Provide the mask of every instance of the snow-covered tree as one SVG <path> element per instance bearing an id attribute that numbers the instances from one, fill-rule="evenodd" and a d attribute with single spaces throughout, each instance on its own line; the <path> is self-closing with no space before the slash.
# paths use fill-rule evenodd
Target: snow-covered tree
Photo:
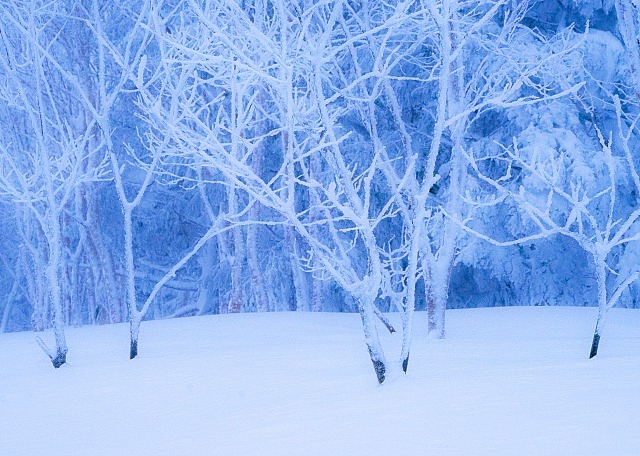
<path id="1" fill-rule="evenodd" d="M 66 28 L 66 21 L 60 20 L 62 12 L 55 4 L 8 2 L 2 9 L 2 22 L 5 26 L 0 34 L 1 43 L 0 70 L 5 87 L 3 101 L 7 123 L 12 122 L 13 137 L 6 133 L 0 140 L 0 165 L 2 169 L 0 184 L 3 193 L 24 211 L 25 233 L 32 257 L 33 272 L 36 276 L 44 270 L 44 280 L 36 279 L 36 283 L 46 283 L 46 287 L 38 286 L 38 305 L 34 310 L 42 316 L 47 315 L 46 303 L 50 302 L 56 349 L 49 349 L 42 340 L 38 340 L 56 368 L 66 362 L 67 347 L 64 332 L 65 314 L 70 308 L 63 295 L 64 274 L 69 260 L 63 253 L 70 227 L 69 212 L 80 185 L 84 182 L 101 179 L 105 167 L 99 158 L 99 148 L 94 141 L 96 126 L 96 116 L 85 116 L 94 108 L 74 74 L 69 60 L 63 61 L 52 53 L 64 46 L 59 37 Z M 46 289 L 46 297 L 40 294 Z"/>
<path id="2" fill-rule="evenodd" d="M 531 126 L 521 134 L 511 147 L 503 149 L 502 155 L 490 157 L 490 162 L 501 161 L 506 172 L 499 177 L 491 176 L 478 164 L 489 158 L 470 157 L 471 163 L 483 182 L 497 190 L 499 194 L 515 201 L 518 207 L 536 228 L 530 236 L 514 241 L 501 242 L 489 241 L 502 245 L 506 245 L 557 234 L 563 235 L 575 241 L 591 258 L 597 284 L 598 319 L 589 357 L 594 357 L 597 353 L 608 310 L 615 305 L 621 295 L 638 277 L 638 270 L 626 271 L 626 276 L 614 281 L 610 279 L 611 275 L 617 276 L 620 270 L 616 267 L 618 252 L 623 246 L 638 240 L 637 223 L 640 213 L 621 193 L 621 181 L 632 181 L 635 195 L 640 188 L 635 160 L 629 146 L 629 141 L 637 127 L 637 115 L 624 112 L 619 97 L 615 94 L 612 100 L 617 120 L 617 129 L 606 134 L 595 118 L 591 123 L 591 135 L 581 139 L 577 133 L 580 121 L 575 113 L 566 115 L 561 127 L 554 127 L 552 123 L 561 116 L 560 111 L 555 110 L 535 126 Z M 573 123 L 574 129 L 562 128 Z"/>
<path id="3" fill-rule="evenodd" d="M 291 229 L 310 247 L 311 256 L 306 259 L 295 249 L 292 257 L 296 263 L 306 261 L 313 273 L 326 273 L 357 301 L 362 318 L 368 347 L 380 383 L 385 379 L 385 360 L 375 327 L 375 301 L 379 293 L 382 278 L 379 246 L 374 232 L 377 224 L 387 216 L 391 204 L 373 207 L 371 182 L 379 171 L 380 157 L 378 153 L 353 156 L 345 131 L 337 121 L 350 108 L 348 99 L 342 95 L 340 85 L 348 91 L 350 82 L 342 71 L 348 69 L 351 46 L 365 40 L 368 32 L 358 25 L 359 12 L 344 2 L 303 5 L 291 12 L 282 2 L 269 3 L 269 9 L 257 2 L 245 11 L 233 2 L 200 5 L 190 4 L 179 10 L 183 28 L 168 30 L 167 26 L 155 26 L 166 47 L 172 81 L 180 81 L 162 94 L 165 108 L 178 100 L 179 112 L 171 114 L 168 108 L 162 109 L 167 130 L 201 157 L 203 164 L 224 175 L 228 186 L 246 194 L 248 208 L 256 201 L 285 221 L 284 234 L 295 245 Z M 400 4 L 394 7 L 381 5 L 376 11 L 379 31 L 390 35 L 400 33 L 409 5 Z M 277 173 L 265 176 L 256 174 L 253 159 L 264 144 L 272 144 L 277 153 L 272 159 L 277 165 Z M 295 278 L 296 266 L 292 266 L 299 305 L 309 297 L 304 277 Z M 177 23 L 177 18 L 157 18 L 156 24 Z M 350 28 L 357 36 L 346 35 L 343 28 Z M 310 174 L 310 162 L 315 163 L 315 172 Z M 232 214 L 245 212 L 233 207 Z M 315 175 L 319 166 L 323 168 L 321 175 Z M 369 68 L 372 79 L 376 68 Z"/>

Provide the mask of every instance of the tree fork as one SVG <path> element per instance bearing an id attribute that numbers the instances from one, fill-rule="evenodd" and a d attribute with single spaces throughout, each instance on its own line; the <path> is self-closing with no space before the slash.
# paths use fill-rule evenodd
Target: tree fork
<path id="1" fill-rule="evenodd" d="M 36 340 L 38 344 L 49 358 L 55 369 L 59 368 L 66 363 L 66 359 L 67 349 L 59 347 L 56 348 L 56 354 L 54 358 L 53 351 L 49 349 L 42 339 L 38 336 Z"/>

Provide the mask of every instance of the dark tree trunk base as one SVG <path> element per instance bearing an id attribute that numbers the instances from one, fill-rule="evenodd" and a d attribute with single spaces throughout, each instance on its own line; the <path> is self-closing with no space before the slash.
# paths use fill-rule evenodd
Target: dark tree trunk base
<path id="1" fill-rule="evenodd" d="M 56 357 L 55 358 L 51 358 L 51 361 L 53 365 L 56 369 L 60 367 L 64 364 L 66 363 L 66 353 L 60 352 L 58 352 Z"/>
<path id="2" fill-rule="evenodd" d="M 599 344 L 600 339 L 600 335 L 596 332 L 594 336 L 591 348 L 589 359 L 593 358 L 597 355 Z"/>
<path id="3" fill-rule="evenodd" d="M 385 380 L 386 367 L 382 361 L 375 359 L 374 359 L 372 355 L 371 358 L 376 374 L 379 384 L 382 384 Z M 370 354 L 371 356 L 371 350 L 369 350 Z"/>
<path id="4" fill-rule="evenodd" d="M 130 359 L 134 359 L 137 356 L 138 352 L 138 342 L 139 341 L 131 339 L 130 352 Z"/>
<path id="5" fill-rule="evenodd" d="M 407 355 L 407 357 L 403 360 L 402 365 L 403 372 L 406 374 L 407 372 L 409 359 L 409 355 Z"/>
<path id="6" fill-rule="evenodd" d="M 383 362 L 376 360 L 372 360 L 379 384 L 382 384 L 385 380 L 385 374 L 386 370 L 385 366 Z"/>

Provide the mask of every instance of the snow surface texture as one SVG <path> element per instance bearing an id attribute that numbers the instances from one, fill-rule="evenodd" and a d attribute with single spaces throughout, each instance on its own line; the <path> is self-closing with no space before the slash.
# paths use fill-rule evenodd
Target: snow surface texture
<path id="1" fill-rule="evenodd" d="M 426 315 L 418 312 L 409 375 L 405 377 L 396 366 L 383 386 L 378 386 L 364 346 L 359 315 L 291 313 L 227 315 L 146 322 L 142 325 L 139 359 L 128 360 L 128 326 L 120 325 L 68 329 L 69 363 L 56 371 L 37 345 L 32 333 L 0 334 L 0 455 L 436 455 L 640 455 L 640 310 L 612 309 L 597 359 L 587 359 L 597 308 L 520 307 L 449 311 L 447 340 L 426 339 Z M 389 353 L 399 353 L 400 336 L 385 334 L 382 339 Z"/>

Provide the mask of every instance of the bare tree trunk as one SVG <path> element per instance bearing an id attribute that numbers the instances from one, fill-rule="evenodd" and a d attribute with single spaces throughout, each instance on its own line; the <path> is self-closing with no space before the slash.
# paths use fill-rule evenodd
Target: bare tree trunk
<path id="1" fill-rule="evenodd" d="M 452 271 L 456 255 L 457 242 L 459 229 L 448 217 L 444 222 L 443 233 L 444 238 L 439 250 L 437 260 L 435 264 L 431 265 L 431 273 L 424 276 L 430 275 L 430 283 L 425 287 L 427 303 L 428 321 L 428 333 L 429 337 L 439 339 L 445 338 L 445 317 Z M 458 203 L 448 204 L 447 208 L 453 214 Z M 451 195 L 452 199 L 458 196 Z"/>
<path id="2" fill-rule="evenodd" d="M 607 302 L 606 277 L 606 259 L 601 256 L 603 255 L 594 254 L 594 260 L 598 290 L 598 305 L 599 311 L 589 357 L 590 359 L 596 356 L 598 352 L 599 344 L 604 327 L 608 311 Z"/>
<path id="3" fill-rule="evenodd" d="M 197 302 L 197 315 L 204 315 L 206 311 L 207 305 L 211 299 L 211 288 L 212 272 L 214 265 L 213 261 L 215 248 L 215 244 L 209 243 L 204 249 L 202 255 L 199 256 L 198 259 L 202 273 L 199 282 L 199 292 Z M 219 236 L 218 239 L 222 238 L 224 236 Z"/>
<path id="4" fill-rule="evenodd" d="M 445 325 L 445 317 L 448 298 L 451 275 L 455 258 L 458 233 L 458 228 L 447 218 L 444 222 L 442 243 L 438 251 L 437 259 L 434 264 L 429 264 L 425 265 L 425 288 L 428 318 L 428 334 L 430 338 L 442 339 L 446 336 Z M 448 208 L 453 210 L 457 203 L 452 204 L 447 204 Z M 458 198 L 452 195 L 451 198 Z"/>
<path id="5" fill-rule="evenodd" d="M 260 267 L 258 256 L 258 225 L 250 224 L 247 228 L 247 264 L 249 269 L 251 288 L 257 311 L 262 312 L 269 310 L 269 304 L 265 284 L 263 278 L 264 274 Z M 263 164 L 263 146 L 259 146 L 255 151 L 252 158 L 252 171 L 260 177 Z M 260 212 L 260 207 L 258 203 L 254 203 L 249 212 L 249 220 L 259 220 Z"/>
<path id="6" fill-rule="evenodd" d="M 357 298 L 359 312 L 361 317 L 367 348 L 379 383 L 381 384 L 385 381 L 386 375 L 386 361 L 375 323 L 374 303 L 371 296 Z"/>
<path id="7" fill-rule="evenodd" d="M 295 308 L 299 311 L 309 311 L 309 292 L 307 278 L 305 273 L 301 268 L 299 261 L 299 249 L 295 229 L 290 226 L 284 226 L 284 235 L 286 248 L 289 253 L 289 261 L 292 273 L 295 296 Z"/>
<path id="8" fill-rule="evenodd" d="M 232 262 L 232 257 L 230 253 L 228 244 L 228 240 L 226 235 L 222 235 L 217 238 L 218 255 L 221 264 L 225 264 L 229 270 Z M 221 314 L 228 313 L 228 305 L 229 301 L 227 293 L 223 286 L 218 286 L 218 307 L 217 311 Z"/>
<path id="9" fill-rule="evenodd" d="M 125 251 L 126 278 L 127 288 L 127 302 L 129 311 L 130 331 L 130 359 L 136 358 L 138 351 L 138 337 L 140 321 L 140 317 L 138 314 L 136 299 L 135 274 L 135 266 L 133 254 L 133 232 L 131 208 L 126 206 L 123 200 L 124 210 Z"/>
<path id="10" fill-rule="evenodd" d="M 130 323 L 130 359 L 136 358 L 138 354 L 138 342 L 140 323 L 141 323 L 139 315 L 131 316 Z"/>
<path id="11" fill-rule="evenodd" d="M 314 312 L 319 312 L 323 310 L 324 298 L 327 292 L 327 281 L 316 277 L 312 275 L 311 310 Z M 318 197 L 317 192 L 309 192 L 310 210 L 310 220 L 311 226 L 310 231 L 311 237 L 320 238 L 320 230 L 315 224 L 320 218 L 319 209 L 321 202 Z M 316 154 L 312 154 L 310 158 L 309 171 L 311 180 L 321 181 L 321 171 L 322 165 L 320 157 Z M 322 270 L 322 264 L 315 256 L 311 263 L 313 271 Z"/>
<path id="12" fill-rule="evenodd" d="M 258 227 L 254 225 L 247 226 L 247 263 L 249 268 L 251 287 L 252 292 L 257 311 L 264 312 L 269 310 L 269 303 L 263 278 L 264 274 L 260 267 L 257 253 L 258 245 Z M 254 208 L 250 212 L 250 217 L 257 217 L 254 213 Z"/>
<path id="13" fill-rule="evenodd" d="M 430 287 L 430 291 L 427 297 L 428 331 L 429 338 L 444 339 L 446 334 L 445 327 L 446 304 L 448 295 L 448 292 L 442 289 L 446 286 L 444 277 L 439 280 L 436 280 Z"/>
<path id="14" fill-rule="evenodd" d="M 44 276 L 45 267 L 44 254 L 42 251 L 42 247 L 44 235 L 38 224 L 28 217 L 28 213 L 21 207 L 17 207 L 15 212 L 19 212 L 22 220 L 18 227 L 23 246 L 28 253 L 22 257 L 22 265 L 27 287 L 27 297 L 32 305 L 33 309 L 31 317 L 31 325 L 33 330 L 37 332 L 42 331 L 48 326 L 48 322 L 49 296 L 46 290 L 46 279 Z"/>
<path id="15" fill-rule="evenodd" d="M 608 298 L 606 284 L 608 266 L 606 262 L 607 254 L 597 247 L 592 253 L 594 259 L 598 289 L 598 305 L 599 309 L 597 321 L 590 352 L 590 358 L 594 358 L 597 354 L 601 337 L 608 312 L 618 301 L 623 292 L 640 277 L 640 272 L 637 271 L 629 275 L 615 290 Z"/>
<path id="16" fill-rule="evenodd" d="M 312 287 L 311 310 L 314 312 L 319 312 L 323 311 L 324 303 L 324 299 L 327 293 L 327 281 L 313 277 Z"/>
<path id="17" fill-rule="evenodd" d="M 119 295 L 117 281 L 117 273 L 112 253 L 105 245 L 98 227 L 91 225 L 88 226 L 88 243 L 89 249 L 88 254 L 92 256 L 91 267 L 95 280 L 100 282 L 100 288 L 94 289 L 94 300 L 98 300 L 93 306 L 94 319 L 104 311 L 107 314 L 108 322 L 113 323 L 125 321 L 126 317 L 126 308 L 125 301 Z M 89 220 L 93 220 L 92 216 Z M 99 292 L 102 290 L 103 294 Z"/>
<path id="18" fill-rule="evenodd" d="M 15 275 L 11 290 L 8 295 L 6 299 L 5 307 L 3 311 L 2 317 L 0 320 L 0 333 L 5 333 L 12 307 L 17 295 L 19 284 L 18 264 L 16 266 Z"/>
<path id="19" fill-rule="evenodd" d="M 61 249 L 61 237 L 59 219 L 59 215 L 55 209 L 51 207 L 48 221 L 50 230 L 48 239 L 49 243 L 49 260 L 45 272 L 51 297 L 53 316 L 53 325 L 55 340 L 55 353 L 50 351 L 48 354 L 54 367 L 58 368 L 66 363 L 67 347 L 64 329 L 64 319 L 59 278 Z"/>
<path id="20" fill-rule="evenodd" d="M 98 199 L 98 189 L 94 182 L 89 181 L 83 184 L 78 190 L 82 196 L 84 222 L 83 226 L 86 245 L 83 257 L 88 264 L 96 284 L 100 283 L 100 287 L 95 287 L 90 297 L 88 292 L 86 298 L 92 300 L 88 305 L 91 321 L 95 323 L 100 320 L 101 314 L 110 323 L 126 321 L 127 317 L 127 300 L 121 297 L 116 266 L 112 251 L 106 247 L 104 238 L 100 228 L 102 224 Z M 75 51 L 76 55 L 75 60 L 82 63 L 82 67 L 84 72 L 81 83 L 84 90 L 93 105 L 98 106 L 104 101 L 100 92 L 101 80 L 104 76 L 101 70 L 97 75 L 92 66 L 92 59 L 100 59 L 100 50 L 97 52 L 88 45 L 93 37 L 94 31 L 87 29 L 77 31 L 78 35 L 77 39 L 82 43 Z M 109 131 L 102 131 L 96 124 L 93 128 L 93 135 L 87 142 L 87 151 L 100 151 L 101 134 L 110 135 Z M 89 153 L 86 163 L 86 169 L 90 172 L 100 167 L 103 156 L 95 153 Z M 82 124 L 79 130 L 84 131 L 90 123 L 91 114 L 85 110 L 80 114 Z M 93 25 L 98 26 L 99 19 Z M 112 152 L 110 145 L 108 153 Z M 109 145 L 112 140 L 108 139 Z"/>
<path id="21" fill-rule="evenodd" d="M 428 335 L 432 338 L 443 339 L 445 335 L 445 316 L 452 269 L 455 260 L 459 229 L 449 216 L 458 216 L 461 210 L 461 198 L 463 171 L 462 156 L 466 123 L 464 119 L 460 119 L 449 128 L 453 145 L 451 150 L 448 198 L 445 210 L 448 215 L 444 218 L 441 244 L 434 264 L 431 264 L 431 284 L 425 287 L 428 294 L 427 298 L 428 320 Z M 446 103 L 447 113 L 450 118 L 463 111 L 463 101 L 464 73 L 459 57 L 451 58 L 458 48 L 458 43 L 460 39 L 457 22 L 459 14 L 458 5 L 454 3 L 446 20 L 445 32 L 448 38 L 445 48 L 447 55 L 445 59 L 447 64 L 443 69 L 450 73 L 446 79 Z"/>
<path id="22" fill-rule="evenodd" d="M 410 247 L 407 260 L 408 262 L 406 269 L 406 293 L 401 311 L 402 323 L 402 341 L 401 358 L 403 371 L 407 374 L 412 336 L 413 317 L 415 308 L 416 284 L 419 261 L 420 241 L 422 234 L 422 226 L 425 215 L 425 197 L 417 197 L 414 202 L 415 206 L 413 214 L 413 223 L 411 227 L 412 231 L 410 242 Z"/>
<path id="23" fill-rule="evenodd" d="M 231 229 L 234 250 L 231 268 L 231 296 L 228 308 L 229 313 L 238 313 L 242 310 L 243 304 L 243 289 L 244 283 L 243 268 L 245 257 L 245 242 L 241 227 L 237 226 Z M 228 192 L 229 198 L 229 213 L 232 216 L 238 212 L 236 194 L 235 188 L 231 185 Z"/>
<path id="24" fill-rule="evenodd" d="M 68 295 L 70 318 L 72 324 L 77 327 L 83 324 L 82 312 L 83 308 L 83 300 L 86 296 L 84 292 L 87 279 L 81 280 L 82 261 L 86 248 L 86 232 L 83 226 L 78 226 L 78 240 L 74 249 L 71 249 L 71 242 L 69 242 L 69 250 L 70 260 L 67 268 L 68 272 Z M 75 194 L 74 211 L 76 220 L 84 220 L 83 211 L 86 206 L 84 203 L 84 195 L 79 187 Z M 89 309 L 92 304 L 87 303 Z"/>
<path id="25" fill-rule="evenodd" d="M 233 258 L 231 269 L 231 297 L 228 309 L 229 313 L 238 313 L 242 310 L 243 298 L 243 293 L 244 279 L 243 274 L 244 252 L 244 240 L 242 234 L 242 229 L 239 227 L 235 227 L 232 231 L 234 249 Z"/>
<path id="26" fill-rule="evenodd" d="M 113 252 L 106 246 L 103 234 L 100 229 L 103 221 L 101 215 L 98 200 L 97 188 L 95 183 L 89 182 L 83 185 L 81 190 L 84 194 L 85 204 L 84 229 L 86 230 L 87 248 L 85 254 L 95 279 L 100 281 L 100 287 L 95 289 L 93 295 L 92 318 L 105 314 L 109 323 L 113 323 L 125 321 L 127 317 L 127 310 L 126 299 L 121 298 L 120 287 Z M 92 156 L 90 166 L 97 168 L 96 157 Z"/>

